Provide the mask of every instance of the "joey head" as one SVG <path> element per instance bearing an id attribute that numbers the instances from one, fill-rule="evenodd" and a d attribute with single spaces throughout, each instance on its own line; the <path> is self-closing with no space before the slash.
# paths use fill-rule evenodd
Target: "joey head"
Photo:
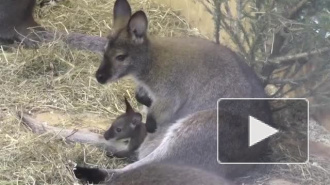
<path id="1" fill-rule="evenodd" d="M 104 133 L 104 138 L 107 140 L 114 140 L 116 141 L 125 140 L 129 143 L 126 150 L 118 151 L 112 154 L 116 157 L 122 158 L 126 157 L 129 158 L 133 157 L 134 153 L 138 148 L 144 140 L 146 136 L 146 130 L 145 125 L 142 121 L 142 115 L 139 113 L 134 111 L 127 99 L 125 97 L 126 111 L 126 112 L 118 117 L 112 124 L 108 130 Z"/>

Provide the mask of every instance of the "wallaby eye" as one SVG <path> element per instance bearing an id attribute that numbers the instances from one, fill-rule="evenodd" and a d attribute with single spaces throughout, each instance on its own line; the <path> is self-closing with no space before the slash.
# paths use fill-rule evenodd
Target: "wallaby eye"
<path id="1" fill-rule="evenodd" d="M 121 128 L 117 128 L 114 130 L 118 133 L 119 133 L 123 130 Z"/>
<path id="2" fill-rule="evenodd" d="M 128 55 L 118 55 L 117 57 L 116 55 L 116 60 L 120 61 L 124 61 L 126 59 Z"/>

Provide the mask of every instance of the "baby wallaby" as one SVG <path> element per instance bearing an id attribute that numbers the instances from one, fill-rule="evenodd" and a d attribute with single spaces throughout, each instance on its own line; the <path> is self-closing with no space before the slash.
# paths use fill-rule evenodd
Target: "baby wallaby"
<path id="1" fill-rule="evenodd" d="M 44 29 L 38 26 L 40 25 L 34 20 L 33 13 L 34 7 L 37 0 L 1 0 L 0 3 L 0 44 L 11 44 L 15 41 L 23 42 L 26 46 L 31 47 L 35 47 L 38 40 L 38 36 L 32 32 L 37 31 L 41 31 Z M 32 29 L 29 28 L 34 28 Z"/>
<path id="2" fill-rule="evenodd" d="M 120 140 L 127 140 L 128 144 L 127 149 L 119 151 L 114 152 L 112 155 L 116 157 L 123 158 L 130 158 L 134 157 L 135 152 L 139 147 L 144 140 L 147 134 L 145 125 L 142 121 L 142 115 L 139 113 L 134 111 L 132 107 L 126 98 L 125 97 L 126 110 L 125 114 L 120 115 L 111 125 L 109 129 L 104 133 L 104 138 L 107 140 L 117 140 L 114 142 L 116 142 Z"/>

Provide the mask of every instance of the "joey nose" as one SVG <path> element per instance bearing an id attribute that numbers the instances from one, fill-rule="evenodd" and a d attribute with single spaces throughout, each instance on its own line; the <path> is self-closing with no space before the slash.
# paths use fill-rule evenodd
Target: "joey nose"
<path id="1" fill-rule="evenodd" d="M 106 83 L 108 79 L 107 76 L 101 73 L 96 72 L 98 73 L 96 73 L 96 78 L 99 83 L 101 84 L 105 84 Z"/>
<path id="2" fill-rule="evenodd" d="M 105 133 L 104 134 L 104 138 L 105 140 L 109 140 L 110 139 L 109 134 Z"/>
<path id="3" fill-rule="evenodd" d="M 113 129 L 111 126 L 111 128 L 104 132 L 103 136 L 105 140 L 107 140 L 111 139 L 115 137 L 115 134 Z"/>

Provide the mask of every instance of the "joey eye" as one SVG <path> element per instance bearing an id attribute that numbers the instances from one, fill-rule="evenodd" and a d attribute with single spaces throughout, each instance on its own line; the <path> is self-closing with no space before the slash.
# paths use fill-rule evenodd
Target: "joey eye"
<path id="1" fill-rule="evenodd" d="M 123 130 L 121 128 L 117 128 L 114 130 L 118 133 L 119 133 Z"/>
<path id="2" fill-rule="evenodd" d="M 116 60 L 120 61 L 124 61 L 127 57 L 129 55 L 124 54 L 126 55 L 120 55 L 116 56 Z"/>

